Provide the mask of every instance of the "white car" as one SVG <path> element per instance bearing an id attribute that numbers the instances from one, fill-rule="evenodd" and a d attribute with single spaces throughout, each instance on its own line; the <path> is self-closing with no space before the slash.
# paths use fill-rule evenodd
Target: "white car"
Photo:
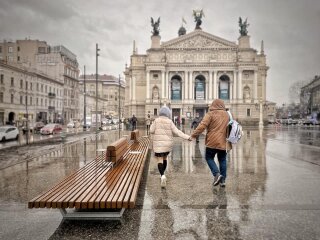
<path id="1" fill-rule="evenodd" d="M 3 141 L 11 139 L 16 139 L 16 141 L 19 137 L 19 132 L 18 128 L 17 128 L 13 126 L 1 126 L 0 129 L 0 140 Z"/>
<path id="2" fill-rule="evenodd" d="M 75 126 L 74 122 L 72 121 L 67 124 L 67 128 L 74 128 Z"/>

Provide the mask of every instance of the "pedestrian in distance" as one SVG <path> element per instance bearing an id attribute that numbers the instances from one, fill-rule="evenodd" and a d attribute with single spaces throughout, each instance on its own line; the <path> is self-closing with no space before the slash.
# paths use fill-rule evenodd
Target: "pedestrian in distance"
<path id="1" fill-rule="evenodd" d="M 131 119 L 132 131 L 136 130 L 137 119 L 134 114 Z"/>
<path id="2" fill-rule="evenodd" d="M 147 135 L 151 134 L 150 133 L 150 129 L 151 121 L 150 114 L 148 114 L 146 120 Z"/>
<path id="3" fill-rule="evenodd" d="M 196 113 L 196 117 L 192 120 L 191 128 L 194 129 L 196 129 L 201 121 L 202 119 L 199 114 L 200 113 Z M 196 138 L 196 143 L 199 143 L 199 134 Z"/>
<path id="4" fill-rule="evenodd" d="M 192 138 L 195 138 L 201 134 L 205 130 L 207 130 L 205 141 L 206 148 L 205 153 L 205 158 L 214 178 L 213 179 L 213 186 L 216 186 L 220 184 L 221 187 L 225 187 L 225 182 L 227 175 L 227 163 L 226 159 L 227 155 L 226 148 L 227 129 L 229 122 L 229 116 L 227 112 L 223 101 L 219 99 L 215 99 L 210 106 L 209 111 L 204 117 L 198 126 L 191 135 Z M 215 164 L 214 158 L 217 153 L 219 167 Z"/>
<path id="5" fill-rule="evenodd" d="M 167 157 L 172 150 L 173 144 L 173 136 L 174 134 L 178 136 L 183 139 L 191 141 L 192 140 L 190 136 L 184 133 L 177 128 L 171 119 L 171 110 L 166 106 L 162 106 L 159 112 L 159 117 L 153 121 L 150 128 L 150 132 L 152 135 L 152 146 L 154 153 L 156 159 L 158 164 L 158 169 L 161 176 L 160 181 L 161 179 L 161 187 L 166 187 L 166 179 L 165 172 L 167 165 Z"/>

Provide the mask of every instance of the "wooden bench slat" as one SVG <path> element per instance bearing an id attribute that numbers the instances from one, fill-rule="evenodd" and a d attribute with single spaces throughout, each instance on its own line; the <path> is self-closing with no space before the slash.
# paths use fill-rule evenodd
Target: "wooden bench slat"
<path id="1" fill-rule="evenodd" d="M 144 156 L 143 166 L 141 166 L 141 171 L 140 169 L 139 174 L 136 180 L 137 181 L 133 188 L 130 198 L 129 202 L 129 206 L 127 207 L 132 208 L 135 206 L 135 202 L 137 197 L 137 195 L 139 188 L 141 180 L 141 177 L 142 175 L 145 162 L 145 160 L 147 157 L 147 150 L 146 153 Z M 149 140 L 149 138 L 145 144 L 146 148 L 148 148 Z"/>
<path id="2" fill-rule="evenodd" d="M 55 195 L 54 195 L 46 201 L 46 207 L 50 207 L 55 208 L 58 206 L 60 209 L 61 207 L 61 205 L 59 201 L 63 196 L 66 193 L 72 188 L 73 188 L 76 186 L 78 186 L 83 180 L 85 178 L 89 176 L 94 172 L 96 168 L 102 166 L 104 163 L 104 161 L 99 160 L 101 161 L 96 161 L 92 168 L 88 169 L 79 175 L 75 176 L 75 178 L 71 181 L 60 188 L 59 191 L 57 191 Z M 82 181 L 78 181 L 81 180 L 82 180 Z"/>
<path id="3" fill-rule="evenodd" d="M 139 156 L 139 159 L 137 161 L 138 163 L 133 170 L 133 174 L 130 174 L 130 176 L 128 180 L 127 181 L 126 185 L 124 187 L 125 191 L 122 191 L 120 195 L 115 199 L 115 203 L 117 208 L 122 208 L 126 203 L 124 199 L 125 195 L 132 190 L 130 190 L 132 185 L 133 183 L 134 185 L 134 180 L 138 172 L 136 171 L 139 170 L 142 163 L 141 162 L 141 156 Z"/>
<path id="4" fill-rule="evenodd" d="M 58 184 L 51 188 L 46 191 L 45 194 L 40 194 L 31 200 L 29 201 L 28 206 L 30 208 L 34 208 L 32 207 L 38 208 L 39 206 L 39 200 L 44 198 L 51 194 L 51 193 L 57 189 L 67 181 L 74 177 L 76 175 L 85 170 L 84 168 L 81 168 L 79 169 L 66 178 L 65 178 L 58 183 Z M 89 163 L 88 162 L 88 167 L 93 164 L 95 160 L 94 160 Z"/>
<path id="5" fill-rule="evenodd" d="M 122 192 L 126 192 L 127 190 L 128 183 L 130 183 L 131 178 L 135 171 L 138 167 L 140 165 L 140 161 L 134 159 L 134 156 L 138 156 L 139 158 L 139 155 L 132 155 L 130 160 L 134 163 L 127 167 L 127 171 L 122 181 L 121 180 L 121 185 L 119 186 L 117 191 L 115 192 L 113 196 L 112 195 L 106 200 L 107 202 L 107 208 L 109 207 L 113 208 L 117 208 L 117 202 Z M 139 150 L 141 150 L 140 147 Z M 121 209 L 121 206 L 120 207 Z"/>

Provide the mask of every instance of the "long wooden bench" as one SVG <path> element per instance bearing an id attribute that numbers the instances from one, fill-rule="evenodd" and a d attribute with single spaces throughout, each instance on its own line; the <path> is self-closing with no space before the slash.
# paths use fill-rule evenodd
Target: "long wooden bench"
<path id="1" fill-rule="evenodd" d="M 149 139 L 146 137 L 139 137 L 136 142 L 132 141 L 124 143 L 121 139 L 111 145 L 109 156 L 113 157 L 114 151 L 118 162 L 114 167 L 113 162 L 106 161 L 105 157 L 108 157 L 108 152 L 104 155 L 98 157 L 75 172 L 47 191 L 34 198 L 28 202 L 28 208 L 56 208 L 60 210 L 64 218 L 73 219 L 95 219 L 99 218 L 110 219 L 120 218 L 126 208 L 134 208 L 141 179 L 145 163 L 148 153 Z M 126 151 L 121 150 L 122 144 L 127 145 Z M 77 211 L 67 211 L 68 207 Z"/>

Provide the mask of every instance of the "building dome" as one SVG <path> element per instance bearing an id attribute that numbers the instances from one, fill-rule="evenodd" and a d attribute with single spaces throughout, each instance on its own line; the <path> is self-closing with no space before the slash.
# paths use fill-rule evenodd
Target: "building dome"
<path id="1" fill-rule="evenodd" d="M 178 34 L 180 36 L 181 36 L 186 34 L 186 30 L 182 25 L 179 29 Z"/>

